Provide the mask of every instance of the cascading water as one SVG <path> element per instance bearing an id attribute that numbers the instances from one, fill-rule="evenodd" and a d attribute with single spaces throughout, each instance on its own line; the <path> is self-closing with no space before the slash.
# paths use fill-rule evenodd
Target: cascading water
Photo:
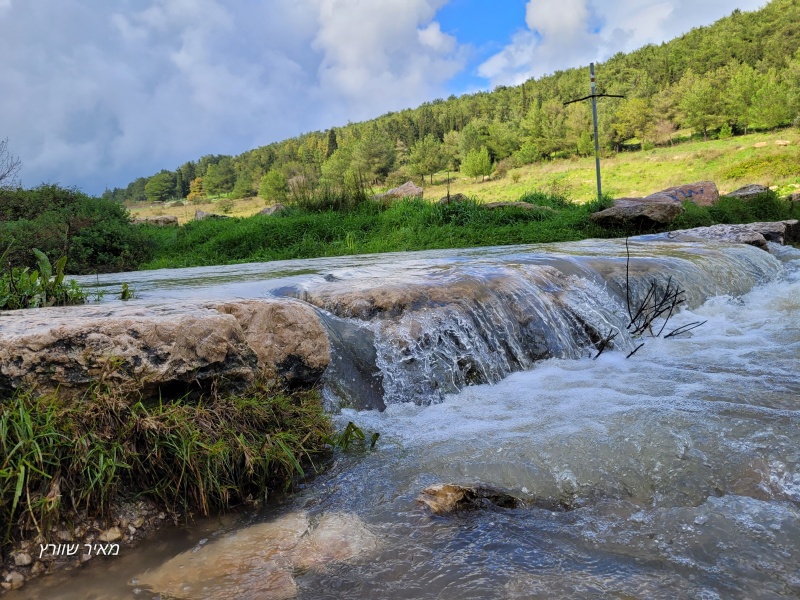
<path id="1" fill-rule="evenodd" d="M 385 411 L 344 408 L 336 418 L 382 434 L 376 451 L 342 458 L 286 505 L 222 526 L 216 535 L 225 540 L 233 529 L 245 542 L 229 551 L 232 563 L 265 550 L 245 525 L 303 509 L 314 519 L 343 512 L 358 515 L 380 542 L 378 548 L 343 562 L 293 571 L 298 598 L 503 598 L 795 598 L 800 596 L 800 283 L 800 249 L 770 245 L 771 254 L 746 246 L 679 244 L 651 240 L 631 245 L 630 281 L 634 304 L 644 296 L 652 278 L 671 279 L 687 291 L 685 307 L 670 320 L 670 328 L 705 320 L 704 326 L 678 338 L 644 338 L 645 346 L 628 361 L 624 357 L 638 342 L 627 337 L 626 251 L 621 242 L 589 242 L 540 248 L 473 251 L 468 262 L 453 254 L 419 255 L 386 268 L 377 262 L 316 264 L 317 275 L 273 285 L 324 310 L 340 362 L 337 372 L 360 382 L 360 394 L 384 390 Z M 135 583 L 180 551 L 192 549 L 209 534 L 204 524 L 131 551 L 112 566 L 94 565 L 71 580 L 51 576 L 8 598 L 155 597 L 159 591 Z M 415 500 L 425 485 L 448 481 L 499 487 L 524 501 L 522 507 L 433 516 Z M 261 565 L 243 574 L 236 590 L 207 592 L 186 587 L 186 598 L 268 598 L 269 569 Z M 618 330 L 617 346 L 594 359 L 595 336 Z M 353 382 L 339 382 L 331 396 L 353 389 Z"/>

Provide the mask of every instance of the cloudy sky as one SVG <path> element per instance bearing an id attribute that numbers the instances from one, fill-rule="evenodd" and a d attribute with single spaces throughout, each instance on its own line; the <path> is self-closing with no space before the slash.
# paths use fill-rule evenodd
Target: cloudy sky
<path id="1" fill-rule="evenodd" d="M 0 137 L 22 161 L 21 182 L 28 187 L 45 181 L 75 186 L 99 195 L 106 187 L 125 187 L 130 181 L 208 154 L 234 154 L 305 132 L 362 120 L 440 97 L 512 84 L 566 67 L 582 65 L 652 42 L 660 42 L 741 9 L 754 11 L 767 0 L 528 0 L 290 0 L 0 0 Z"/>

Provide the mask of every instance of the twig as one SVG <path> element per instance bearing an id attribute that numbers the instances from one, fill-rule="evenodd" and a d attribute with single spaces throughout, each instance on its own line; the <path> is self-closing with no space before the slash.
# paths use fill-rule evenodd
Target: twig
<path id="1" fill-rule="evenodd" d="M 595 360 L 599 357 L 609 344 L 618 334 L 617 332 L 611 332 L 599 343 L 598 351 L 593 360 Z"/>
<path id="2" fill-rule="evenodd" d="M 627 355 L 626 358 L 627 359 L 634 355 L 637 351 L 645 345 L 644 342 L 640 344 L 637 347 Z"/>
<path id="3" fill-rule="evenodd" d="M 677 328 L 663 337 L 667 338 L 679 335 L 685 333 L 703 325 L 703 324 L 707 323 L 707 320 L 700 322 L 693 322 L 682 326 Z"/>

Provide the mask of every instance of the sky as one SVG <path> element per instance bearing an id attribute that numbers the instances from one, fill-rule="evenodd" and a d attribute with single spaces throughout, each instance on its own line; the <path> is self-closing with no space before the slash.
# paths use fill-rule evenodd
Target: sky
<path id="1" fill-rule="evenodd" d="M 0 138 L 22 162 L 20 181 L 26 187 L 49 182 L 78 187 L 92 195 L 116 187 L 208 154 L 235 154 L 288 137 L 364 120 L 431 100 L 514 84 L 558 70 L 604 60 L 615 53 L 665 41 L 730 14 L 734 9 L 756 10 L 767 0 L 279 0 L 0 0 Z"/>

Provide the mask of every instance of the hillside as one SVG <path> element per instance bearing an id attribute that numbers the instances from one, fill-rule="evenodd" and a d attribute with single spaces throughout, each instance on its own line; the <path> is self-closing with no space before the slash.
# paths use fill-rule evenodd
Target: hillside
<path id="1" fill-rule="evenodd" d="M 412 178 L 419 181 L 447 168 L 467 176 L 544 164 L 553 167 L 554 159 L 587 156 L 593 151 L 588 103 L 564 105 L 565 101 L 587 95 L 587 73 L 584 65 L 511 87 L 434 102 L 326 132 L 315 132 L 245 152 L 237 157 L 211 155 L 133 182 L 125 189 L 107 190 L 106 197 L 126 202 L 227 196 L 240 199 L 258 194 L 268 201 L 282 201 L 301 184 L 303 188 L 341 189 L 357 177 L 384 188 Z M 665 44 L 648 46 L 628 54 L 619 54 L 597 67 L 599 91 L 626 96 L 622 99 L 604 98 L 600 103 L 600 141 L 606 157 L 628 149 L 650 149 L 671 144 L 674 137 L 688 132 L 701 139 L 728 138 L 754 131 L 768 131 L 798 122 L 800 104 L 800 0 L 774 0 L 758 12 L 735 12 L 710 26 L 698 28 Z"/>

